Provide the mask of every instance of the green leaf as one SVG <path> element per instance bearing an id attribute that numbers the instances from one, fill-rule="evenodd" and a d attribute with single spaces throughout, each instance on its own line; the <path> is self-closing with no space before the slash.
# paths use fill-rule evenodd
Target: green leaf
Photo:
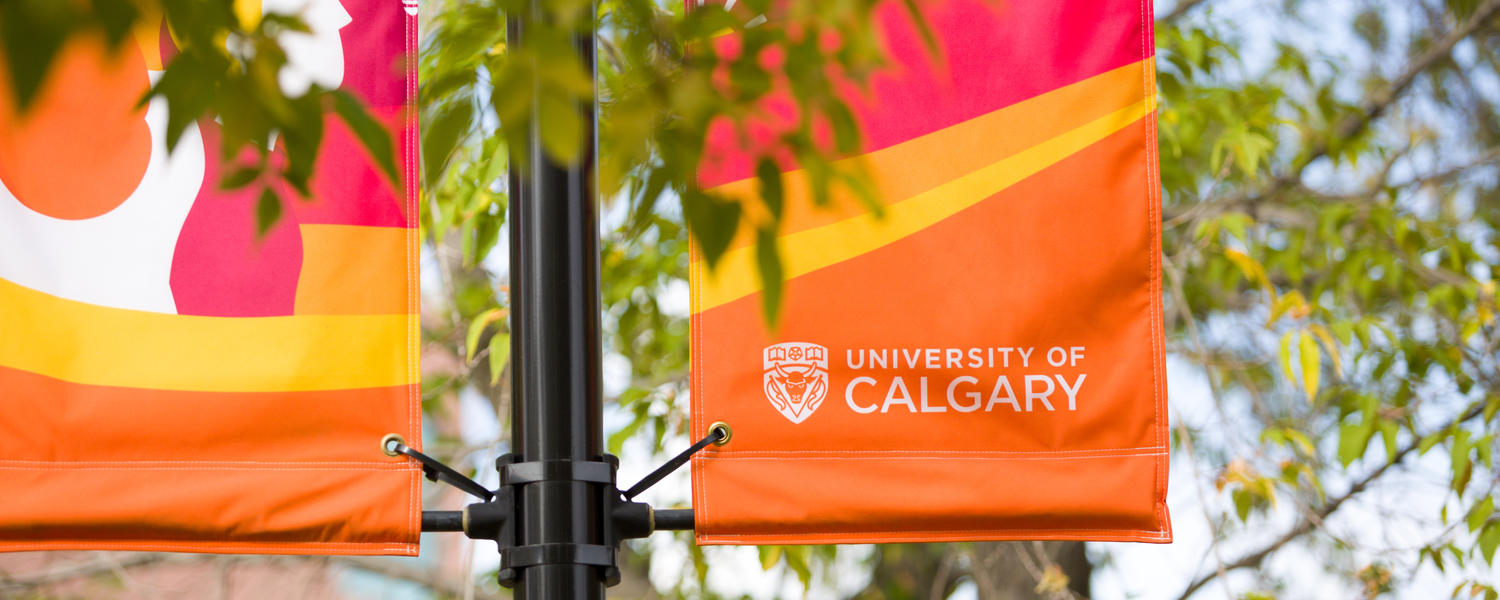
<path id="1" fill-rule="evenodd" d="M 637 413 L 632 420 L 619 430 L 609 436 L 607 443 L 609 453 L 619 456 L 622 451 L 624 443 L 638 432 L 643 425 L 649 420 L 649 415 L 645 413 Z"/>
<path id="2" fill-rule="evenodd" d="M 1300 364 L 1302 372 L 1304 388 L 1308 401 L 1312 402 L 1315 398 L 1319 387 L 1320 367 L 1320 352 L 1315 337 L 1311 334 L 1305 331 L 1300 334 L 1299 352 Z"/>
<path id="3" fill-rule="evenodd" d="M 1469 439 L 1471 433 L 1462 429 L 1457 429 L 1452 436 L 1450 446 L 1450 458 L 1452 478 L 1452 489 L 1459 494 L 1463 493 L 1472 475 L 1472 462 L 1469 456 L 1472 446 Z"/>
<path id="4" fill-rule="evenodd" d="M 1300 291 L 1294 290 L 1279 297 L 1272 303 L 1265 326 L 1269 328 L 1287 312 L 1291 309 L 1296 308 L 1300 310 L 1306 310 L 1306 301 Z"/>
<path id="5" fill-rule="evenodd" d="M 779 252 L 777 235 L 771 230 L 762 228 L 757 230 L 756 251 L 757 265 L 762 285 L 762 313 L 769 329 L 774 330 L 778 323 L 784 285 L 784 275 Z"/>
<path id="6" fill-rule="evenodd" d="M 491 337 L 488 347 L 489 351 L 488 362 L 490 373 L 490 385 L 497 384 L 509 360 L 511 352 L 510 334 L 506 332 L 500 332 Z"/>
<path id="7" fill-rule="evenodd" d="M 861 205 L 870 216 L 878 220 L 884 220 L 886 215 L 886 208 L 880 201 L 879 191 L 873 187 L 868 173 L 862 170 L 854 172 L 841 172 L 839 179 L 846 187 L 859 200 Z"/>
<path id="8" fill-rule="evenodd" d="M 1242 172 L 1248 176 L 1253 176 L 1256 172 L 1263 157 L 1275 148 L 1275 142 L 1263 135 L 1252 133 L 1245 133 L 1240 140 L 1240 144 L 1236 148 L 1236 153 L 1240 158 L 1238 164 Z"/>
<path id="9" fill-rule="evenodd" d="M 257 238 L 263 238 L 266 234 L 276 223 L 280 218 L 282 211 L 282 205 L 281 200 L 271 186 L 264 186 L 257 202 L 256 213 L 256 228 Z"/>
<path id="10" fill-rule="evenodd" d="M 1330 324 L 1330 327 L 1333 332 L 1336 339 L 1342 344 L 1346 345 L 1350 344 L 1353 339 L 1354 333 L 1353 325 L 1349 321 L 1343 320 L 1339 320 Z"/>
<path id="11" fill-rule="evenodd" d="M 1380 419 L 1377 423 L 1376 429 L 1381 433 L 1388 462 L 1396 462 L 1398 450 L 1397 443 L 1397 438 L 1399 430 L 1399 426 L 1397 422 L 1387 419 Z"/>
<path id="12" fill-rule="evenodd" d="M 1293 336 L 1293 332 L 1287 332 L 1281 337 L 1279 347 L 1278 355 L 1284 375 L 1288 381 L 1295 381 L 1295 374 L 1292 365 L 1291 344 Z"/>
<path id="13" fill-rule="evenodd" d="M 290 101 L 293 118 L 287 125 L 279 130 L 281 143 L 286 159 L 282 173 L 285 180 L 305 198 L 310 196 L 310 181 L 315 165 L 317 153 L 323 138 L 324 128 L 324 106 L 311 92 L 307 95 Z"/>
<path id="14" fill-rule="evenodd" d="M 773 224 L 780 223 L 784 210 L 783 176 L 775 160 L 768 156 L 762 156 L 757 164 L 756 174 L 760 187 L 760 196 L 771 213 L 773 220 Z"/>
<path id="15" fill-rule="evenodd" d="M 812 577 L 811 570 L 808 564 L 808 558 L 809 552 L 806 546 L 787 547 L 785 552 L 787 566 L 795 573 L 806 591 L 809 588 Z"/>
<path id="16" fill-rule="evenodd" d="M 1274 290 L 1269 282 L 1262 264 L 1245 253 L 1232 249 L 1224 249 L 1224 256 L 1238 267 L 1250 283 L 1260 286 L 1268 295 L 1275 297 Z"/>
<path id="17" fill-rule="evenodd" d="M 508 135 L 521 134 L 518 139 L 511 139 L 507 141 L 525 143 L 525 128 L 506 124 L 521 123 L 533 109 L 533 94 L 520 93 L 516 90 L 529 89 L 537 83 L 534 64 L 529 61 L 517 60 L 504 60 L 492 65 L 496 71 L 492 81 L 491 96 L 493 107 Z"/>
<path id="18" fill-rule="evenodd" d="M 579 160 L 584 148 L 585 141 L 584 122 L 576 104 L 571 101 L 554 97 L 549 101 L 541 101 L 537 107 L 537 115 L 543 149 L 552 160 L 562 164 L 572 164 Z"/>
<path id="19" fill-rule="evenodd" d="M 1449 435 L 1447 431 L 1438 431 L 1424 437 L 1418 442 L 1417 451 L 1419 456 L 1423 455 L 1434 447 Z"/>
<path id="20" fill-rule="evenodd" d="M 227 191 L 243 188 L 256 181 L 261 176 L 261 171 L 259 167 L 244 167 L 235 170 L 227 174 L 220 180 L 219 189 Z"/>
<path id="21" fill-rule="evenodd" d="M 1317 450 L 1305 432 L 1288 428 L 1285 434 L 1287 439 L 1294 444 L 1296 449 L 1306 456 L 1314 456 Z"/>
<path id="22" fill-rule="evenodd" d="M 15 95 L 18 108 L 23 112 L 30 108 L 42 87 L 48 72 L 69 33 L 70 25 L 78 16 L 71 14 L 69 3 L 53 1 L 25 2 L 6 0 L 0 4 L 0 54 L 9 59 L 4 70 L 10 77 L 9 88 Z"/>
<path id="23" fill-rule="evenodd" d="M 374 160 L 376 166 L 386 177 L 394 189 L 401 190 L 401 177 L 394 156 L 394 145 L 389 131 L 366 110 L 363 104 L 356 97 L 341 89 L 331 91 L 335 112 L 352 131 L 365 149 Z"/>
<path id="24" fill-rule="evenodd" d="M 436 116 L 425 123 L 422 147 L 423 174 L 426 185 L 434 185 L 441 179 L 450 158 L 462 139 L 467 136 L 471 126 L 473 107 L 466 98 L 439 108 Z"/>
<path id="25" fill-rule="evenodd" d="M 465 256 L 466 265 L 473 267 L 483 261 L 498 242 L 501 228 L 504 222 L 502 218 L 482 216 L 469 221 L 475 224 L 473 232 L 473 242 Z"/>
<path id="26" fill-rule="evenodd" d="M 1466 517 L 1466 523 L 1470 532 L 1477 531 L 1483 526 L 1494 511 L 1494 501 L 1493 496 L 1487 496 L 1474 505 L 1468 513 Z"/>
<path id="27" fill-rule="evenodd" d="M 1339 435 L 1338 458 L 1343 467 L 1347 467 L 1364 454 L 1372 435 L 1372 429 L 1367 422 L 1359 423 L 1346 423 L 1340 426 Z"/>
<path id="28" fill-rule="evenodd" d="M 1253 499 L 1249 493 L 1242 489 L 1236 488 L 1231 493 L 1232 499 L 1236 510 L 1236 514 L 1241 522 L 1247 522 L 1248 518 L 1253 507 Z"/>
<path id="29" fill-rule="evenodd" d="M 466 338 L 466 355 L 465 362 L 473 361 L 480 338 L 484 330 L 491 324 L 505 317 L 507 312 L 501 308 L 491 308 L 477 315 L 471 322 L 468 328 Z"/>
<path id="30" fill-rule="evenodd" d="M 942 60 L 941 49 L 934 31 L 918 4 L 918 0 L 903 0 L 903 4 L 912 20 L 916 24 L 923 41 L 924 46 L 931 57 L 937 60 Z"/>
<path id="31" fill-rule="evenodd" d="M 497 148 L 493 152 L 486 162 L 484 173 L 480 181 L 480 186 L 488 186 L 504 175 L 509 164 L 508 148 L 503 144 L 496 144 Z"/>
<path id="32" fill-rule="evenodd" d="M 213 66 L 202 63 L 195 54 L 187 53 L 174 58 L 148 93 L 142 99 L 139 105 L 144 106 L 154 97 L 165 97 L 168 105 L 166 139 L 169 153 L 174 150 L 189 126 L 208 110 L 214 99 L 212 87 L 204 85 L 204 81 L 213 81 L 216 77 Z M 226 130 L 232 129 L 233 119 L 226 126 Z"/>
<path id="33" fill-rule="evenodd" d="M 1327 328 L 1319 324 L 1314 324 L 1309 327 L 1309 331 L 1323 344 L 1323 349 L 1328 355 L 1337 376 L 1342 377 L 1343 375 L 1341 355 L 1337 344 Z"/>
<path id="34" fill-rule="evenodd" d="M 764 546 L 760 548 L 760 560 L 763 570 L 769 570 L 777 565 L 780 561 L 783 554 L 783 547 L 779 546 Z"/>
<path id="35" fill-rule="evenodd" d="M 584 69 L 579 56 L 566 32 L 558 31 L 558 35 L 551 35 L 530 40 L 534 47 L 528 48 L 528 52 L 536 57 L 540 77 L 546 84 L 566 92 L 566 94 L 554 94 L 553 98 L 588 98 L 594 91 L 594 81 L 590 73 Z"/>
<path id="36" fill-rule="evenodd" d="M 1495 521 L 1488 524 L 1478 538 L 1478 545 L 1485 559 L 1486 563 L 1493 565 L 1497 547 L 1500 547 L 1500 521 Z"/>
<path id="37" fill-rule="evenodd" d="M 852 112 L 846 103 L 836 101 L 828 104 L 826 112 L 831 124 L 835 140 L 835 148 L 838 153 L 846 155 L 858 152 L 861 145 L 861 137 L 857 122 Z"/>
<path id="38" fill-rule="evenodd" d="M 689 190 L 683 194 L 684 216 L 694 241 L 702 253 L 703 257 L 711 270 L 727 249 L 739 225 L 742 209 L 738 203 L 721 201 L 700 191 Z"/>
<path id="39" fill-rule="evenodd" d="M 312 34 L 312 29 L 299 16 L 276 13 L 267 13 L 261 19 L 257 27 L 279 33 L 287 31 Z M 243 22 L 241 24 L 249 28 L 249 24 Z"/>

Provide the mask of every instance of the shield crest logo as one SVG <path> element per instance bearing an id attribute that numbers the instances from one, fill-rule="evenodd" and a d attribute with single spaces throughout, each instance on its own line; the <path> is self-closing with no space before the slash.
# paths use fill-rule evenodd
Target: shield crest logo
<path id="1" fill-rule="evenodd" d="M 828 354 L 826 348 L 816 344 L 801 342 L 785 342 L 766 347 L 763 352 L 763 387 L 767 399 L 774 408 L 794 424 L 800 423 L 812 414 L 822 403 L 828 390 Z"/>

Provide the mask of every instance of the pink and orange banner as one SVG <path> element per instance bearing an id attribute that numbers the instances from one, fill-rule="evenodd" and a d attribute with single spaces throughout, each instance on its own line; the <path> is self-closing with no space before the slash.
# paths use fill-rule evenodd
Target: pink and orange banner
<path id="1" fill-rule="evenodd" d="M 394 432 L 420 445 L 416 199 L 416 6 L 399 0 L 236 0 L 241 20 L 275 12 L 299 14 L 310 29 L 282 39 L 290 60 L 278 77 L 283 91 L 296 96 L 314 84 L 355 93 L 392 132 L 405 189 L 393 189 L 346 126 L 330 115 L 307 202 L 285 190 L 283 215 L 263 237 L 256 233 L 256 187 L 224 192 L 217 184 L 231 165 L 219 160 L 219 123 L 207 118 L 190 126 L 173 152 L 167 152 L 165 101 L 135 104 L 175 51 L 167 28 L 145 26 L 121 55 L 107 55 L 101 43 L 80 37 L 64 48 L 31 111 L 20 116 L 8 91 L 0 89 L 0 434 L 0 550 L 97 549 L 314 554 L 416 554 L 420 524 L 420 470 L 412 462 L 382 454 L 381 437 Z"/>
<path id="2" fill-rule="evenodd" d="M 1034 539 L 1170 542 L 1166 500 L 1168 444 L 1160 282 L 1160 213 L 1155 123 L 1152 6 L 1144 0 L 936 0 L 918 3 L 942 50 L 934 60 L 902 2 L 885 2 L 876 23 L 893 65 L 871 81 L 868 94 L 850 97 L 865 142 L 861 156 L 880 193 L 885 215 L 875 217 L 850 197 L 817 209 L 799 172 L 787 172 L 786 209 L 778 240 L 787 279 L 780 325 L 771 330 L 763 320 L 753 232 L 744 229 L 712 271 L 699 256 L 692 261 L 692 420 L 699 433 L 722 421 L 733 429 L 731 440 L 694 456 L 692 467 L 697 539 L 700 544 L 779 544 Z M 759 202 L 752 154 L 728 128 L 711 138 L 701 186 L 744 200 L 750 213 Z"/>

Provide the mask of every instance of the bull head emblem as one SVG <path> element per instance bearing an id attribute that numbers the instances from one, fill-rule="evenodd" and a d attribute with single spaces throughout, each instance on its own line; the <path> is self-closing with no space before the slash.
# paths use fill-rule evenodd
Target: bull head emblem
<path id="1" fill-rule="evenodd" d="M 794 423 L 800 423 L 813 413 L 825 398 L 828 388 L 827 349 L 819 345 L 800 342 L 788 342 L 765 347 L 763 364 L 764 370 L 763 382 L 767 399 L 777 411 Z"/>

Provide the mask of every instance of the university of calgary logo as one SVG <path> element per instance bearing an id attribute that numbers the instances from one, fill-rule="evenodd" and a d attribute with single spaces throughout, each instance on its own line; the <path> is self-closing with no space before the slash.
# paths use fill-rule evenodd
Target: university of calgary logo
<path id="1" fill-rule="evenodd" d="M 799 342 L 787 342 L 765 347 L 763 365 L 764 370 L 763 385 L 767 399 L 781 414 L 794 423 L 800 423 L 813 413 L 825 399 L 828 388 L 828 353 L 825 347 L 815 344 Z"/>

